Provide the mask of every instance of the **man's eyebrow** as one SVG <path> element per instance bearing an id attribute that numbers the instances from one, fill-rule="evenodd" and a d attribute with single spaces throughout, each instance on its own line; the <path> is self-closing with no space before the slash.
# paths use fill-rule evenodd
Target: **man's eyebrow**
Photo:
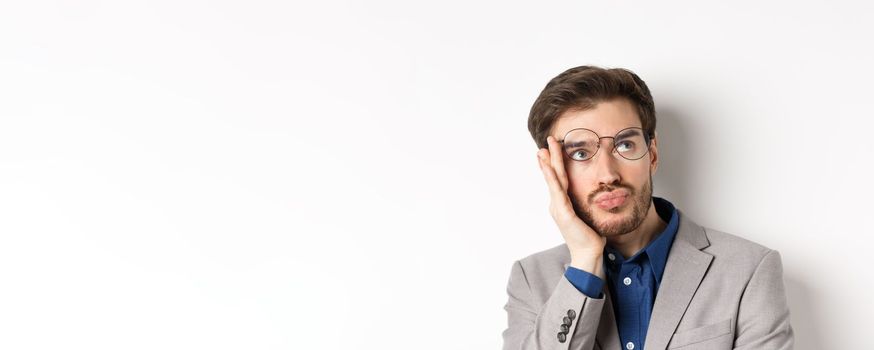
<path id="1" fill-rule="evenodd" d="M 563 144 L 564 148 L 568 149 L 569 148 L 574 148 L 583 146 L 588 144 L 591 142 L 585 141 L 580 141 L 576 142 L 572 142 L 568 143 L 569 142 L 563 142 Z"/>
<path id="2" fill-rule="evenodd" d="M 624 138 L 630 137 L 637 136 L 641 135 L 640 131 L 636 129 L 632 129 L 622 133 L 621 135 L 617 135 L 617 138 L 621 139 Z"/>

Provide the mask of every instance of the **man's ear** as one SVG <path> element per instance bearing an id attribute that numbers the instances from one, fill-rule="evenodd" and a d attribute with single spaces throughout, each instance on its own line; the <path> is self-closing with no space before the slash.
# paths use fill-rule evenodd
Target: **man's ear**
<path id="1" fill-rule="evenodd" d="M 657 141 L 657 131 L 656 131 L 652 140 L 651 139 L 650 151 L 649 149 L 650 155 L 651 163 L 650 165 L 651 169 L 651 173 L 654 174 L 657 172 L 659 160 L 658 154 Z"/>

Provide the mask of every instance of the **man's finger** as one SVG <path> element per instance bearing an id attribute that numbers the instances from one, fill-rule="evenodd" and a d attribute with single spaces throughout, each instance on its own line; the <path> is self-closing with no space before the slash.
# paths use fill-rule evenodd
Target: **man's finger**
<path id="1" fill-rule="evenodd" d="M 548 136 L 547 141 L 551 157 L 550 161 L 556 173 L 556 177 L 564 190 L 567 190 L 568 186 L 568 182 L 563 158 L 564 153 L 560 144 L 552 136 Z"/>
<path id="2" fill-rule="evenodd" d="M 557 208 L 562 208 L 563 210 L 569 207 L 569 199 L 566 190 L 561 187 L 555 172 L 550 162 L 548 161 L 549 157 L 549 152 L 542 148 L 538 153 L 538 161 L 542 170 L 549 189 L 551 199 Z"/>

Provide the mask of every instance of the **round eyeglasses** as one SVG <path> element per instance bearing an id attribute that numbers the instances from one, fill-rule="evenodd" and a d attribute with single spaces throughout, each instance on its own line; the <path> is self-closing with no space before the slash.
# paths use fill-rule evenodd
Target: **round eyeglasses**
<path id="1" fill-rule="evenodd" d="M 572 160 L 579 161 L 586 161 L 592 158 L 601 147 L 600 140 L 605 138 L 609 138 L 613 139 L 613 146 L 611 150 L 628 160 L 636 160 L 641 158 L 646 155 L 649 149 L 649 137 L 643 132 L 642 128 L 636 127 L 631 127 L 621 130 L 613 137 L 607 136 L 601 137 L 592 130 L 581 128 L 572 129 L 566 133 L 564 139 L 557 141 L 561 144 L 564 151 Z"/>

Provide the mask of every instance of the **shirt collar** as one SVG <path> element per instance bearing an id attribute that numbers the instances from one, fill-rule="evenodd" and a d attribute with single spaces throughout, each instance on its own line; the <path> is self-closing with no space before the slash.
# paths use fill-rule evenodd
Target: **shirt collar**
<path id="1" fill-rule="evenodd" d="M 668 254 L 679 227 L 679 215 L 673 204 L 663 198 L 653 197 L 653 202 L 659 215 L 667 224 L 664 230 L 644 249 L 647 254 L 657 281 L 660 285 Z"/>
<path id="2" fill-rule="evenodd" d="M 647 260 L 650 264 L 657 283 L 661 284 L 661 278 L 665 269 L 667 257 L 679 227 L 679 213 L 672 203 L 662 198 L 653 196 L 652 199 L 657 213 L 661 219 L 667 223 L 665 229 L 661 232 L 643 249 L 625 261 Z M 618 251 L 608 245 L 607 250 L 617 256 L 622 256 Z M 646 259 L 642 259 L 642 254 L 645 254 Z"/>

